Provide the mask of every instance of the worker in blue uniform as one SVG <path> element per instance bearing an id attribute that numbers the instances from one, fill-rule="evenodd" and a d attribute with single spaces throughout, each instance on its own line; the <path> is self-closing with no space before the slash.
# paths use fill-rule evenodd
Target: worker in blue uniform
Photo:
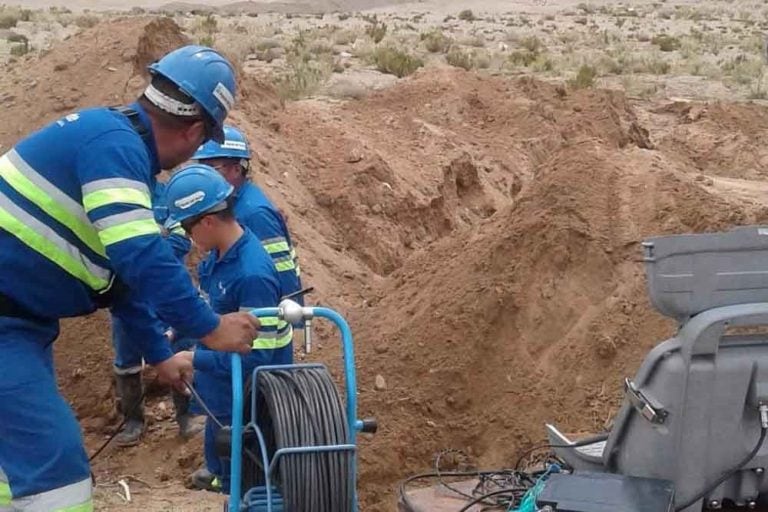
<path id="1" fill-rule="evenodd" d="M 286 293 L 282 288 L 280 276 L 262 243 L 248 228 L 240 225 L 234 215 L 235 197 L 233 187 L 211 167 L 194 163 L 171 177 L 167 189 L 169 212 L 168 226 L 179 222 L 196 245 L 209 254 L 198 267 L 201 291 L 216 312 L 223 314 L 236 311 L 247 311 L 261 307 L 275 307 Z M 231 424 L 232 411 L 230 358 L 228 354 L 211 350 L 200 345 L 194 352 L 181 352 L 193 362 L 195 388 L 212 415 L 223 425 Z M 262 318 L 258 336 L 254 338 L 251 352 L 243 357 L 243 374 L 246 379 L 257 366 L 272 364 L 291 364 L 293 360 L 292 345 L 292 328 L 290 324 L 275 317 Z M 205 469 L 196 472 L 192 479 L 196 486 L 227 492 L 229 487 L 228 466 L 217 456 L 214 442 L 218 426 L 210 417 L 206 424 L 205 443 Z"/>
<path id="2" fill-rule="evenodd" d="M 151 208 L 151 195 L 159 169 L 175 167 L 190 158 L 198 146 L 211 137 L 223 141 L 223 122 L 234 103 L 235 77 L 231 64 L 211 48 L 188 46 L 172 51 L 150 67 L 151 81 L 138 101 L 126 107 L 88 109 L 70 114 L 26 137 L 0 158 L 0 512 L 87 512 L 93 510 L 89 464 L 78 423 L 66 400 L 58 392 L 53 364 L 52 345 L 59 333 L 59 319 L 88 314 L 101 307 L 109 307 L 112 315 L 121 319 L 147 362 L 154 366 L 162 379 L 180 388 L 193 370 L 187 359 L 172 353 L 158 319 L 218 350 L 249 352 L 260 323 L 247 313 L 216 314 L 199 295 L 188 274 L 162 237 Z"/>
<path id="3" fill-rule="evenodd" d="M 137 445 L 144 431 L 144 393 L 142 381 L 143 358 L 140 345 L 128 337 L 128 330 L 120 317 L 113 316 L 111 320 L 112 328 L 112 341 L 115 354 L 114 369 L 118 410 L 124 417 L 123 425 L 113 441 L 117 445 L 123 447 Z M 170 226 L 167 230 L 164 226 L 168 216 L 168 210 L 165 200 L 165 183 L 157 182 L 152 199 L 154 220 L 162 227 L 161 231 L 165 239 L 170 245 L 176 258 L 183 264 L 191 246 L 191 242 L 179 225 Z M 190 398 L 188 394 L 172 389 L 171 394 L 175 410 L 175 416 L 179 429 L 179 433 L 182 438 L 189 439 L 204 429 L 204 416 L 193 414 L 190 410 Z M 195 340 L 190 337 L 172 341 L 171 347 L 174 353 L 191 348 Z"/>
<path id="4" fill-rule="evenodd" d="M 224 142 L 209 141 L 196 152 L 193 159 L 201 163 L 215 168 L 233 186 L 234 214 L 238 221 L 256 235 L 272 258 L 281 280 L 281 285 L 285 294 L 291 294 L 301 290 L 300 268 L 295 250 L 284 217 L 259 187 L 248 178 L 251 162 L 251 150 L 246 138 L 236 127 L 224 125 Z M 301 295 L 294 298 L 303 305 Z"/>

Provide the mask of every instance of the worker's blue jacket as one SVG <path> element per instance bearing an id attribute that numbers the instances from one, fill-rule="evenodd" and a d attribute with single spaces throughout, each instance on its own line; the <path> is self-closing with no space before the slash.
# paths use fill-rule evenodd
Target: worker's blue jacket
<path id="1" fill-rule="evenodd" d="M 259 239 L 245 227 L 244 234 L 227 252 L 220 256 L 216 250 L 212 250 L 204 261 L 198 265 L 201 292 L 207 297 L 215 312 L 222 314 L 239 311 L 247 311 L 261 307 L 276 307 L 284 294 L 278 274 L 270 257 L 262 246 Z M 199 343 L 194 355 L 195 387 L 213 414 L 223 420 L 231 416 L 231 371 L 230 354 L 211 350 Z M 271 364 L 290 364 L 292 360 L 292 327 L 276 317 L 260 318 L 259 337 L 253 341 L 253 352 L 243 357 L 243 375 L 246 379 L 256 366 Z"/>
<path id="2" fill-rule="evenodd" d="M 287 295 L 301 290 L 300 269 L 295 250 L 293 246 L 289 232 L 282 216 L 277 209 L 257 185 L 247 181 L 234 192 L 235 201 L 234 206 L 234 214 L 238 221 L 254 233 L 261 242 L 265 250 L 272 258 L 280 279 L 282 294 Z M 303 304 L 301 297 L 293 299 Z"/>
<path id="3" fill-rule="evenodd" d="M 154 318 L 153 310 L 167 323 L 195 337 L 205 336 L 217 326 L 218 319 L 197 292 L 184 268 L 164 241 L 153 215 L 151 200 L 159 164 L 148 116 L 137 103 L 132 106 L 148 133 L 142 138 L 126 115 L 106 108 L 87 109 L 67 116 L 28 136 L 0 159 L 0 292 L 30 314 L 49 319 L 83 315 L 95 311 L 108 295 L 113 315 L 121 318 L 131 331 L 127 336 L 142 344 L 142 352 L 149 363 L 156 363 L 171 356 L 171 350 Z"/>

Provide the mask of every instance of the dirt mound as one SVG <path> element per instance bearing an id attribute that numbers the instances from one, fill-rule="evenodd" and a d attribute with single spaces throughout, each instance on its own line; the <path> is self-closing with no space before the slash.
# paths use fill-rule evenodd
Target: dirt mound
<path id="1" fill-rule="evenodd" d="M 180 27 L 170 18 L 163 17 L 152 20 L 145 26 L 136 46 L 136 52 L 133 58 L 133 74 L 147 78 L 148 74 L 147 70 L 147 66 L 159 59 L 170 50 L 190 43 L 189 38 L 183 34 Z"/>
<path id="2" fill-rule="evenodd" d="M 240 103 L 231 120 L 250 138 L 255 153 L 252 176 L 287 214 L 298 247 L 306 284 L 318 288 L 311 302 L 329 304 L 348 314 L 357 335 L 361 415 L 378 417 L 382 429 L 373 439 L 363 438 L 361 480 L 364 510 L 392 510 L 394 483 L 408 472 L 426 468 L 434 451 L 444 448 L 463 448 L 488 465 L 509 464 L 519 450 L 543 435 L 542 422 L 554 421 L 570 432 L 602 430 L 619 402 L 620 377 L 631 375 L 647 350 L 671 331 L 673 324 L 651 310 L 646 297 L 638 242 L 654 234 L 718 229 L 768 219 L 767 211 L 699 175 L 761 177 L 768 112 L 764 107 L 717 104 L 633 105 L 621 93 L 599 90 L 576 91 L 527 79 L 507 80 L 447 69 L 427 69 L 365 99 L 343 104 L 308 101 L 283 105 L 271 87 L 250 77 L 240 77 Z M 142 68 L 166 50 L 183 43 L 183 36 L 170 20 L 132 19 L 103 23 L 0 77 L 6 122 L 0 140 L 5 145 L 70 108 L 131 100 L 143 86 Z M 89 447 L 94 449 L 114 426 L 109 331 L 106 313 L 66 322 L 56 349 L 61 386 L 83 422 Z M 150 433 L 141 447 L 124 452 L 108 451 L 95 467 L 103 479 L 129 473 L 154 483 L 178 479 L 200 462 L 199 445 L 182 445 L 175 439 L 170 402 L 155 388 L 150 401 Z M 340 375 L 338 348 L 327 328 L 319 325 L 315 356 Z M 374 391 L 374 378 L 381 374 L 387 389 Z"/>
<path id="3" fill-rule="evenodd" d="M 662 146 L 667 150 L 676 154 L 695 169 L 708 175 L 744 179 L 764 179 L 768 174 L 768 113 L 765 108 L 750 104 L 698 103 L 675 103 L 656 111 L 676 118 L 676 128 L 661 141 Z"/>
<path id="4" fill-rule="evenodd" d="M 31 129 L 37 128 L 68 111 L 89 106 L 120 104 L 135 99 L 145 84 L 144 66 L 160 55 L 187 42 L 177 25 L 169 18 L 125 18 L 101 23 L 77 36 L 62 42 L 40 58 L 28 57 L 9 67 L 0 79 L 0 90 L 4 91 L 0 99 L 5 121 L 0 129 L 0 143 L 6 148 Z"/>

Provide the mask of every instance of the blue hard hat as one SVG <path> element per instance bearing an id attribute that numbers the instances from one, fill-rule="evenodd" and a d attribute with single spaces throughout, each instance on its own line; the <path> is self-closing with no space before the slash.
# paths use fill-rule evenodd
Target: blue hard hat
<path id="1" fill-rule="evenodd" d="M 224 125 L 224 143 L 219 143 L 213 140 L 207 142 L 199 148 L 192 158 L 199 161 L 208 159 L 219 158 L 230 158 L 250 160 L 251 156 L 249 145 L 244 135 L 236 128 L 230 125 Z"/>
<path id="2" fill-rule="evenodd" d="M 234 107 L 236 91 L 235 71 L 229 61 L 216 51 L 205 46 L 189 45 L 172 51 L 148 67 L 150 74 L 162 76 L 174 84 L 200 106 L 214 124 L 214 140 L 224 141 L 223 124 L 229 111 Z"/>
<path id="3" fill-rule="evenodd" d="M 232 193 L 234 189 L 216 170 L 209 166 L 201 164 L 191 164 L 178 171 L 166 184 L 165 197 L 168 210 L 168 217 L 165 222 L 165 227 L 168 229 L 177 224 L 197 216 L 222 210 L 226 208 L 226 200 Z"/>

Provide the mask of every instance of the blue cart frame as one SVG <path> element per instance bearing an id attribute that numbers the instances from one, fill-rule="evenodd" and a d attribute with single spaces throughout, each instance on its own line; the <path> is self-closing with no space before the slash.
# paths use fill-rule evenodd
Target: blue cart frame
<path id="1" fill-rule="evenodd" d="M 305 368 L 326 368 L 321 364 L 302 364 L 263 366 L 255 369 L 252 376 L 251 407 L 251 416 L 247 425 L 243 427 L 243 408 L 244 402 L 243 391 L 242 362 L 239 354 L 232 354 L 232 386 L 233 400 L 232 433 L 230 467 L 230 493 L 227 510 L 231 512 L 253 511 L 280 512 L 284 510 L 281 498 L 272 484 L 273 473 L 282 456 L 299 453 L 316 453 L 336 451 L 352 451 L 349 479 L 353 490 L 353 512 L 358 510 L 356 483 L 357 466 L 356 461 L 356 432 L 363 430 L 364 422 L 357 418 L 357 389 L 353 339 L 348 323 L 341 315 L 332 309 L 321 307 L 302 307 L 302 317 L 309 320 L 314 317 L 324 318 L 333 322 L 338 328 L 341 334 L 346 398 L 346 412 L 349 436 L 348 444 L 283 448 L 276 451 L 271 461 L 268 459 L 264 437 L 257 423 L 258 413 L 256 405 L 258 392 L 257 379 L 259 373 L 278 370 L 289 371 Z M 249 489 L 241 500 L 242 474 L 242 445 L 244 428 L 250 428 L 255 431 L 259 443 L 266 485 Z M 277 308 L 258 308 L 250 312 L 257 317 L 283 317 L 283 306 Z"/>

